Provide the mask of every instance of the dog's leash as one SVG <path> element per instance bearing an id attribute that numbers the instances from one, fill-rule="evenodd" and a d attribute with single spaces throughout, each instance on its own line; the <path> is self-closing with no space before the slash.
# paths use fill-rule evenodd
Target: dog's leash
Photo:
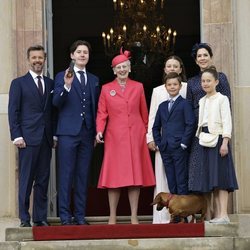
<path id="1" fill-rule="evenodd" d="M 169 208 L 169 204 L 170 200 L 174 197 L 174 195 L 170 193 L 168 198 L 166 202 L 163 202 L 163 205 L 167 207 L 165 208 Z"/>

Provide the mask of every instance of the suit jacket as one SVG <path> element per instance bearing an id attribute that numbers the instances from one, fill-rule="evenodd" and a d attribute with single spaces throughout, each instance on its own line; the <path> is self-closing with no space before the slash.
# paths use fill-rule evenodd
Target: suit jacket
<path id="1" fill-rule="evenodd" d="M 231 138 L 232 126 L 232 121 L 230 105 L 228 97 L 218 92 L 218 93 L 210 97 L 205 96 L 199 100 L 199 118 L 198 127 L 196 135 L 198 137 L 201 130 L 201 128 L 203 124 L 203 120 L 205 103 L 208 102 L 208 119 L 207 123 L 208 129 L 210 133 L 218 135 L 222 135 L 222 137 L 226 137 Z"/>
<path id="2" fill-rule="evenodd" d="M 69 92 L 64 88 L 64 77 L 65 71 L 64 71 L 57 74 L 55 78 L 55 88 L 53 100 L 53 104 L 58 108 L 58 116 L 57 135 L 67 135 L 74 136 L 80 133 L 83 121 L 82 116 L 82 97 L 80 83 L 75 75 L 73 81 L 71 88 Z M 90 86 L 91 97 L 92 113 L 94 119 L 96 118 L 97 106 L 100 92 L 99 83 L 99 79 L 94 75 L 88 72 L 87 73 L 87 82 Z M 93 124 L 94 129 L 96 124 Z"/>
<path id="3" fill-rule="evenodd" d="M 153 127 L 153 133 L 154 139 L 157 145 L 161 151 L 165 150 L 168 146 L 172 148 L 179 148 L 181 143 L 187 146 L 190 146 L 193 137 L 195 132 L 195 117 L 193 112 L 192 107 L 188 102 L 188 101 L 183 98 L 180 95 L 175 101 L 170 112 L 168 110 L 168 105 L 169 101 L 164 101 L 166 102 L 161 103 L 158 109 Z"/>
<path id="4" fill-rule="evenodd" d="M 147 143 L 154 141 L 153 136 L 152 129 L 157 111 L 159 106 L 162 102 L 167 100 L 169 99 L 169 95 L 165 87 L 165 84 L 163 84 L 153 89 L 153 91 L 151 99 L 149 116 L 148 125 L 147 139 Z M 186 98 L 187 84 L 186 82 L 182 82 L 182 86 L 180 91 L 180 95 L 184 98 Z"/>
<path id="5" fill-rule="evenodd" d="M 8 114 L 11 138 L 13 140 L 19 137 L 23 137 L 27 145 L 38 145 L 41 141 L 45 131 L 48 141 L 52 146 L 53 140 L 53 125 L 55 124 L 55 120 L 53 117 L 52 98 L 54 86 L 54 82 L 50 79 L 43 75 L 45 86 L 45 102 L 43 103 L 41 99 L 42 98 L 35 83 L 33 78 L 29 72 L 25 75 L 20 77 L 13 80 L 10 87 L 9 96 Z"/>

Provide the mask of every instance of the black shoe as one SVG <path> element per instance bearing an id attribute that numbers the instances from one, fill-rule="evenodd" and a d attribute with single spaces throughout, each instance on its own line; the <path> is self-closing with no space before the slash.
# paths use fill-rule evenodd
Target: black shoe
<path id="1" fill-rule="evenodd" d="M 29 221 L 21 221 L 20 227 L 31 227 L 31 225 Z"/>
<path id="2" fill-rule="evenodd" d="M 50 226 L 50 224 L 48 222 L 44 221 L 36 221 L 38 222 L 34 222 L 33 225 L 34 226 Z"/>
<path id="3" fill-rule="evenodd" d="M 174 223 L 180 223 L 181 221 L 181 220 L 180 216 L 174 216 L 173 224 Z"/>
<path id="4" fill-rule="evenodd" d="M 86 221 L 74 221 L 73 224 L 76 225 L 88 225 L 90 224 Z"/>
<path id="5" fill-rule="evenodd" d="M 82 221 L 84 222 L 78 222 L 77 225 L 91 225 L 86 221 Z"/>
<path id="6" fill-rule="evenodd" d="M 61 225 L 65 226 L 69 226 L 73 224 L 72 223 L 68 221 L 65 221 L 61 222 Z"/>

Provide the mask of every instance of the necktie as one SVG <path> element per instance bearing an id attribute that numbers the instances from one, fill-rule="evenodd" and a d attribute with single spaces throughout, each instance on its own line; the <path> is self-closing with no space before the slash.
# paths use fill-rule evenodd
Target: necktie
<path id="1" fill-rule="evenodd" d="M 172 107 L 174 103 L 174 101 L 175 100 L 171 99 L 169 100 L 168 109 L 169 113 L 170 112 Z"/>
<path id="2" fill-rule="evenodd" d="M 43 88 L 40 74 L 38 77 L 37 75 L 38 82 L 37 80 L 38 84 L 38 89 L 41 95 L 43 95 Z"/>
<path id="3" fill-rule="evenodd" d="M 80 75 L 80 81 L 83 87 L 84 85 L 85 87 L 85 74 L 84 76 L 85 72 L 83 71 L 78 71 L 78 72 Z"/>

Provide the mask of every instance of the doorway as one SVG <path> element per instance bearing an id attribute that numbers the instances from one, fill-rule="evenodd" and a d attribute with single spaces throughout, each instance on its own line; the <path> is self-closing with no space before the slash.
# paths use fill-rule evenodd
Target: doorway
<path id="1" fill-rule="evenodd" d="M 48 46 L 51 50 L 52 59 L 54 75 L 68 67 L 70 61 L 69 52 L 69 47 L 75 40 L 80 39 L 89 41 L 93 50 L 87 67 L 90 72 L 99 76 L 101 85 L 102 84 L 113 80 L 113 74 L 110 66 L 111 59 L 105 56 L 101 35 L 104 30 L 106 30 L 113 25 L 113 0 L 106 0 L 47 0 L 47 3 L 53 16 L 52 23 L 47 22 L 47 25 L 51 25 L 48 36 L 53 38 Z M 198 70 L 190 55 L 191 48 L 193 44 L 200 41 L 200 11 L 199 0 L 166 0 L 167 8 L 167 21 L 168 25 L 174 28 L 178 32 L 175 49 L 175 54 L 179 56 L 183 59 L 186 69 L 188 78 L 195 75 Z M 86 216 L 107 216 L 109 212 L 108 205 L 107 190 L 100 190 L 96 188 L 98 178 L 103 154 L 103 148 L 100 144 L 95 150 L 91 167 L 91 171 Z M 138 215 L 152 215 L 152 208 L 150 204 L 153 198 L 153 188 L 145 188 L 141 190 Z M 153 80 L 149 86 L 145 87 L 145 93 L 149 104 L 153 88 L 161 84 L 162 71 L 163 65 L 160 65 L 155 71 Z M 118 208 L 118 215 L 130 215 L 129 203 L 126 192 L 122 192 L 120 202 Z M 152 153 L 152 160 L 154 163 L 154 157 Z"/>

